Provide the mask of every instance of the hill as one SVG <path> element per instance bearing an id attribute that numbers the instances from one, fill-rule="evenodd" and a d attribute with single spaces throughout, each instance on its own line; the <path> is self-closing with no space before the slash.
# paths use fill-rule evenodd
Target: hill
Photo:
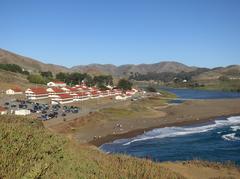
<path id="1" fill-rule="evenodd" d="M 93 74 L 93 75 L 106 74 L 112 75 L 116 73 L 117 67 L 115 65 L 109 64 L 104 64 L 106 65 L 100 64 L 91 64 L 89 65 L 80 65 L 72 67 L 71 70 L 75 72 L 79 72 Z"/>
<path id="2" fill-rule="evenodd" d="M 31 72 L 47 71 L 51 71 L 54 73 L 62 72 L 66 72 L 69 71 L 68 68 L 62 66 L 50 64 L 46 64 L 36 60 L 26 57 L 1 49 L 0 50 L 0 64 L 16 64 L 22 67 L 22 68 Z"/>
<path id="3" fill-rule="evenodd" d="M 185 72 L 189 72 L 195 70 L 196 68 L 185 65 L 177 62 L 171 61 L 163 61 L 165 62 L 161 62 L 153 64 L 142 64 L 136 65 L 130 64 L 118 66 L 111 65 L 109 64 L 103 65 L 97 64 L 93 64 L 85 66 L 76 66 L 72 68 L 71 69 L 75 71 L 86 72 L 96 72 L 104 74 L 110 74 L 116 77 L 128 76 L 133 73 L 138 73 L 145 74 L 151 72 L 161 73 L 162 72 L 174 72 L 176 73 L 184 71 Z"/>
<path id="4" fill-rule="evenodd" d="M 240 173 L 239 169 L 234 166 L 198 161 L 170 163 L 156 163 L 152 161 L 144 159 L 139 159 L 132 157 L 121 155 L 108 155 L 101 152 L 92 146 L 86 145 L 80 145 L 72 142 L 63 136 L 51 133 L 44 128 L 41 122 L 34 119 L 23 117 L 5 116 L 1 116 L 0 125 L 1 134 L 0 141 L 1 145 L 0 150 L 0 178 L 148 178 L 171 179 L 196 178 L 237 178 Z"/>
<path id="5" fill-rule="evenodd" d="M 150 72 L 154 72 L 158 73 L 163 72 L 179 72 L 183 71 L 187 72 L 192 71 L 197 68 L 190 67 L 186 65 L 176 62 L 170 61 L 166 61 L 153 64 L 141 64 L 137 65 L 129 64 L 125 65 L 117 66 L 110 64 L 99 64 L 81 65 L 70 68 L 52 64 L 46 64 L 34 59 L 27 57 L 22 56 L 8 51 L 6 50 L 0 49 L 0 64 L 16 64 L 20 66 L 26 70 L 33 72 L 46 71 L 52 71 L 53 73 L 64 72 L 78 72 L 87 73 L 95 75 L 104 74 L 108 74 L 112 75 L 116 77 L 128 76 L 132 73 L 142 73 L 144 74 Z"/>
<path id="6" fill-rule="evenodd" d="M 26 70 L 33 72 L 46 71 L 50 71 L 55 74 L 59 72 L 77 72 L 86 73 L 94 75 L 106 74 L 111 75 L 116 78 L 127 77 L 133 74 L 137 73 L 141 74 L 170 72 L 174 73 L 187 72 L 195 72 L 194 80 L 198 81 L 211 80 L 216 80 L 221 76 L 225 75 L 233 79 L 240 78 L 240 65 L 233 65 L 225 67 L 217 67 L 212 69 L 193 67 L 191 67 L 181 63 L 173 61 L 163 61 L 158 63 L 150 64 L 137 64 L 139 65 L 129 64 L 117 66 L 110 64 L 98 64 L 80 65 L 69 68 L 57 65 L 51 64 L 46 64 L 34 59 L 26 57 L 1 49 L 0 50 L 0 65 L 5 63 L 10 64 L 16 64 L 20 66 Z"/>
<path id="7" fill-rule="evenodd" d="M 240 79 L 240 65 L 229 65 L 231 66 L 224 67 L 220 67 L 214 68 L 205 72 L 202 73 L 195 77 L 194 79 L 198 81 L 211 80 L 215 80 L 219 78 L 219 77 L 225 75 L 223 76 L 227 76 L 231 79 Z"/>
<path id="8" fill-rule="evenodd" d="M 15 73 L 3 70 L 0 69 L 0 88 L 1 90 L 5 90 L 11 88 L 17 87 L 17 86 L 22 88 L 26 88 L 30 86 L 31 85 L 26 78 L 26 76 L 18 73 Z"/>

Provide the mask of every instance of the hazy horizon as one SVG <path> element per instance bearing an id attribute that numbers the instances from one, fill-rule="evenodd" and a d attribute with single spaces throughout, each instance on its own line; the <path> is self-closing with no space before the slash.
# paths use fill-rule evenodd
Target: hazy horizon
<path id="1" fill-rule="evenodd" d="M 180 1 L 174 0 L 148 1 L 126 0 L 115 2 L 108 0 L 100 1 L 78 1 L 74 0 L 68 1 L 59 1 L 55 0 L 51 1 L 44 0 L 38 2 L 30 0 L 19 1 L 15 0 L 11 1 L 4 0 L 0 2 L 0 19 L 3 25 L 0 30 L 0 48 L 47 63 L 71 67 L 78 65 L 99 64 L 113 64 L 117 66 L 127 64 L 148 64 L 157 63 L 163 61 L 176 61 L 191 66 L 212 68 L 220 66 L 226 66 L 234 64 L 239 64 L 240 54 L 240 20 L 240 1 L 214 0 L 209 1 L 205 0 L 201 1 L 187 0 Z"/>

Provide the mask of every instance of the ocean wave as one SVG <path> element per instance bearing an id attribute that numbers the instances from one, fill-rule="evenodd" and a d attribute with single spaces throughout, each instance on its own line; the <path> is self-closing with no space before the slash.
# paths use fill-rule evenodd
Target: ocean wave
<path id="1" fill-rule="evenodd" d="M 234 124 L 240 124 L 240 116 L 233 116 L 235 117 L 230 117 L 224 120 L 215 120 L 213 124 L 203 125 L 204 126 L 178 127 L 168 127 L 155 129 L 133 138 L 125 140 L 125 142 L 121 141 L 123 144 L 124 145 L 128 145 L 135 142 L 148 140 L 155 139 L 159 139 L 163 138 L 170 137 L 182 136 L 191 134 L 200 133 L 206 132 L 220 127 L 233 125 Z"/>
<path id="2" fill-rule="evenodd" d="M 236 132 L 236 131 L 240 130 L 240 126 L 231 126 L 230 129 L 231 127 L 232 131 Z"/>
<path id="3" fill-rule="evenodd" d="M 222 134 L 222 138 L 225 140 L 229 141 L 233 141 L 240 140 L 240 137 L 236 137 L 236 133 L 232 133 L 223 135 Z"/>

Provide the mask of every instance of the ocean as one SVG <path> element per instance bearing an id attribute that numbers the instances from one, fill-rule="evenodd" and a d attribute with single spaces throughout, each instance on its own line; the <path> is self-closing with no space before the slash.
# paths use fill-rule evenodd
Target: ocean
<path id="1" fill-rule="evenodd" d="M 221 162 L 230 161 L 240 165 L 240 116 L 234 116 L 230 117 L 220 117 L 210 122 L 199 124 L 177 127 L 178 126 L 158 128 L 135 137 L 127 139 L 123 139 L 117 140 L 111 143 L 104 144 L 99 148 L 107 153 L 121 153 L 142 158 L 149 158 L 155 161 L 182 161 L 196 159 Z M 234 98 L 240 97 L 240 93 L 231 93 L 221 92 L 214 94 L 211 90 L 210 94 L 204 90 L 205 98 L 203 94 L 196 95 L 203 91 L 191 91 L 190 95 L 185 95 L 181 89 L 180 94 L 175 91 L 178 96 L 186 99 L 187 98 L 206 99 Z M 195 96 L 191 95 L 195 92 Z"/>
<path id="2" fill-rule="evenodd" d="M 142 158 L 149 158 L 155 161 L 176 161 L 198 159 L 221 162 L 228 161 L 236 162 L 235 163 L 240 165 L 240 116 L 234 116 L 226 118 L 224 117 L 216 119 L 214 122 L 210 122 L 199 125 L 194 125 L 179 127 L 168 127 L 155 129 L 133 138 L 127 139 L 123 139 L 117 140 L 112 143 L 105 144 L 100 147 L 102 150 L 108 153 L 122 153 Z"/>

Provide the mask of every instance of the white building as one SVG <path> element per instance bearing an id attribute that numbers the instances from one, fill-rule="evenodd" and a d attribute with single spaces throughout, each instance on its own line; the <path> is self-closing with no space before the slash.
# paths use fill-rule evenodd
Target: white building
<path id="1" fill-rule="evenodd" d="M 35 88 L 30 88 L 25 91 L 25 96 L 26 94 L 27 99 L 36 100 L 41 99 L 45 99 L 49 97 L 48 93 L 45 88 L 39 87 Z"/>
<path id="2" fill-rule="evenodd" d="M 129 90 L 125 92 L 127 96 L 130 96 L 135 94 L 137 92 L 133 90 Z"/>
<path id="3" fill-rule="evenodd" d="M 60 94 L 58 95 L 54 95 L 56 96 L 52 97 L 52 99 L 51 103 L 54 104 L 61 104 L 72 103 L 73 101 L 73 96 L 72 96 L 69 94 Z"/>
<path id="4" fill-rule="evenodd" d="M 81 92 L 77 93 L 77 94 L 73 96 L 75 102 L 76 101 L 82 101 L 90 99 L 90 95 L 86 92 Z"/>
<path id="5" fill-rule="evenodd" d="M 55 81 L 47 83 L 47 86 L 50 87 L 65 87 L 66 85 L 66 83 L 59 81 Z"/>
<path id="6" fill-rule="evenodd" d="M 50 87 L 52 88 L 47 88 L 46 90 L 48 93 L 50 98 L 51 97 L 52 97 L 59 94 L 65 94 L 66 92 L 60 88 L 58 87 Z"/>
<path id="7" fill-rule="evenodd" d="M 30 115 L 31 111 L 30 113 L 30 110 L 24 109 L 18 109 L 20 110 L 15 110 L 14 113 L 16 115 L 22 115 L 23 116 Z"/>
<path id="8" fill-rule="evenodd" d="M 125 100 L 129 97 L 118 95 L 114 98 L 117 100 Z"/>
<path id="9" fill-rule="evenodd" d="M 91 90 L 90 95 L 93 100 L 93 98 L 97 98 L 101 97 L 100 94 L 101 96 L 101 91 L 92 91 Z"/>
<path id="10" fill-rule="evenodd" d="M 6 90 L 6 94 L 8 95 L 12 95 L 23 94 L 22 90 L 19 88 L 14 88 Z"/>

